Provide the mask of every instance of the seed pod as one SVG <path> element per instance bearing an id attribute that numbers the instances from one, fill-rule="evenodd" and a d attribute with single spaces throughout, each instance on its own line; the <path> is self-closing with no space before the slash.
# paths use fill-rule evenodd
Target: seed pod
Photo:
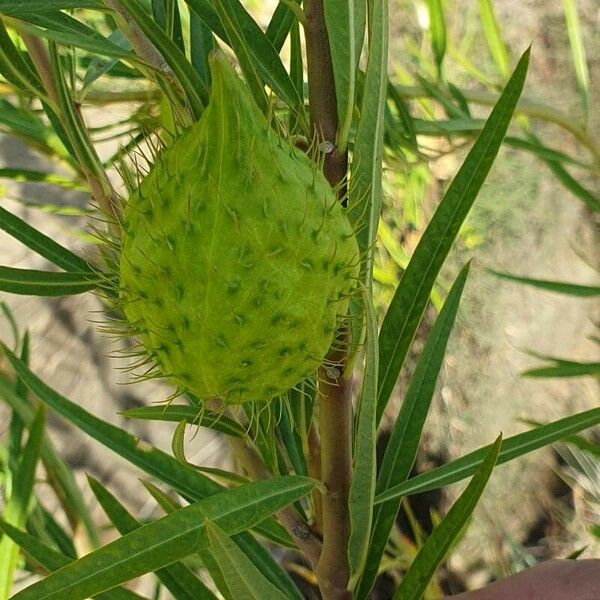
<path id="1" fill-rule="evenodd" d="M 222 54 L 213 54 L 210 60 L 213 86 L 211 100 L 200 120 L 163 152 L 129 200 L 124 213 L 119 293 L 127 320 L 158 369 L 177 386 L 205 400 L 218 397 L 230 405 L 252 400 L 269 400 L 314 373 L 330 347 L 341 315 L 345 315 L 358 270 L 358 250 L 350 223 L 317 165 L 276 133 L 254 103 L 244 82 L 240 80 Z"/>

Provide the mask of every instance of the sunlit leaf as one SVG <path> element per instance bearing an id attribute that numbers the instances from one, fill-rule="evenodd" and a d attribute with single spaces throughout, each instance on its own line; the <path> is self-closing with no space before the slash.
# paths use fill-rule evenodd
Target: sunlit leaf
<path id="1" fill-rule="evenodd" d="M 567 27 L 568 34 L 577 81 L 583 109 L 584 121 L 587 119 L 589 108 L 589 94 L 590 80 L 581 26 L 577 8 L 577 4 L 576 0 L 563 0 L 563 5 Z"/>
<path id="2" fill-rule="evenodd" d="M 24 527 L 26 523 L 35 480 L 36 469 L 44 432 L 45 418 L 45 408 L 39 407 L 30 428 L 27 442 L 24 448 L 17 467 L 10 497 L 6 499 L 2 518 L 9 524 L 20 528 Z M 13 584 L 13 579 L 17 566 L 19 554 L 19 548 L 10 537 L 3 535 L 0 540 L 0 599 L 8 600 Z"/>
<path id="3" fill-rule="evenodd" d="M 481 20 L 485 39 L 496 67 L 502 79 L 507 79 L 510 74 L 510 64 L 508 52 L 502 36 L 500 27 L 495 15 L 492 0 L 479 0 L 479 8 L 481 16 Z"/>

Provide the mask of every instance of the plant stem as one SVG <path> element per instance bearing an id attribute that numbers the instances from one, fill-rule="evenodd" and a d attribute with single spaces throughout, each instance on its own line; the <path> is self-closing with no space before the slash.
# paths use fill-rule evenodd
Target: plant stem
<path id="1" fill-rule="evenodd" d="M 321 542 L 311 528 L 292 506 L 277 512 L 278 519 L 288 532 L 314 570 L 316 569 L 321 551 Z M 228 441 L 236 456 L 250 477 L 254 480 L 265 480 L 271 477 L 262 460 L 255 450 L 248 445 L 244 440 L 228 437 Z"/>
<path id="2" fill-rule="evenodd" d="M 168 84 L 168 88 L 163 90 L 172 101 L 173 107 L 183 104 L 181 116 L 184 123 L 188 125 L 194 121 L 193 112 L 177 77 L 165 58 L 122 4 L 119 0 L 104 0 L 104 4 L 115 12 L 120 18 L 122 31 L 130 41 L 138 56 L 160 75 Z"/>
<path id="3" fill-rule="evenodd" d="M 338 128 L 338 119 L 333 68 L 324 14 L 323 0 L 304 0 L 304 12 L 306 17 L 305 30 L 309 103 L 310 115 L 314 134 L 321 148 L 325 152 L 324 173 L 330 184 L 335 187 L 345 180 L 348 164 L 348 157 L 347 152 L 339 153 L 336 148 L 336 140 Z"/>
<path id="4" fill-rule="evenodd" d="M 126 28 L 126 32 L 127 36 L 139 57 L 145 61 L 169 80 L 174 80 L 175 76 L 167 62 L 162 55 L 144 33 L 118 0 L 104 0 L 104 4 L 115 12 L 121 17 Z"/>
<path id="5" fill-rule="evenodd" d="M 21 36 L 36 70 L 51 102 L 54 110 L 58 109 L 57 91 L 48 54 L 44 45 L 40 39 L 19 30 Z"/>
<path id="6" fill-rule="evenodd" d="M 68 102 L 72 104 L 75 116 L 77 132 L 81 142 L 86 148 L 93 161 L 90 165 L 81 155 L 77 155 L 80 171 L 86 179 L 93 198 L 110 220 L 109 226 L 118 239 L 121 231 L 117 224 L 121 214 L 121 209 L 115 192 L 99 159 L 88 131 L 83 121 L 79 108 L 69 95 Z M 19 31 L 30 57 L 52 103 L 53 108 L 71 140 L 74 133 L 71 125 L 62 110 L 57 85 L 56 74 L 46 47 L 40 39 L 24 32 Z"/>
<path id="7" fill-rule="evenodd" d="M 308 433 L 307 443 L 308 447 L 305 453 L 308 458 L 308 473 L 310 477 L 317 480 L 321 480 L 321 456 L 319 435 L 314 422 L 311 423 Z M 314 490 L 312 496 L 314 515 L 313 514 L 314 521 L 313 526 L 318 532 L 322 532 L 322 496 L 319 490 Z"/>
<path id="8" fill-rule="evenodd" d="M 352 458 L 351 447 L 352 425 L 351 379 L 340 376 L 338 380 L 330 378 L 330 370 L 322 369 L 321 373 L 319 415 L 321 438 L 321 479 L 326 488 L 322 503 L 323 546 L 316 572 L 324 600 L 346 600 L 352 597 L 348 590 L 349 568 L 347 553 L 350 530 L 350 523 L 348 503 L 352 474 Z"/>
<path id="9" fill-rule="evenodd" d="M 350 522 L 348 502 L 352 471 L 351 441 L 352 437 L 352 410 L 351 381 L 342 375 L 347 355 L 347 336 L 343 336 L 342 349 L 328 356 L 325 363 L 339 365 L 339 370 L 323 367 L 320 371 L 319 400 L 319 414 L 321 441 L 321 479 L 326 489 L 322 501 L 323 546 L 316 572 L 323 600 L 347 600 L 352 597 L 348 589 L 349 572 L 348 549 Z M 324 12 L 323 0 L 304 0 L 304 11 L 306 16 L 305 29 L 310 116 L 315 138 L 324 156 L 324 174 L 331 186 L 337 189 L 339 199 L 344 198 L 348 161 L 347 151 L 339 152 L 337 148 L 338 118 L 333 67 Z"/>

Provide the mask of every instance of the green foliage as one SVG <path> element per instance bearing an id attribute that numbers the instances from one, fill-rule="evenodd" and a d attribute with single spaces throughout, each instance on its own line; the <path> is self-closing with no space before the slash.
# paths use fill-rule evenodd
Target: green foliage
<path id="1" fill-rule="evenodd" d="M 63 176 L 32 169 L 0 168 L 3 179 L 89 192 L 89 207 L 63 206 L 62 213 L 89 216 L 97 246 L 83 259 L 5 208 L 0 208 L 0 229 L 60 270 L 29 270 L 0 265 L 0 291 L 15 294 L 58 296 L 96 291 L 112 319 L 129 319 L 127 335 L 136 337 L 157 374 L 175 383 L 181 402 L 132 409 L 123 414 L 173 431 L 171 455 L 88 412 L 44 383 L 28 365 L 29 340 L 3 303 L 15 340 L 13 351 L 1 345 L 8 369 L 0 374 L 0 397 L 11 413 L 6 447 L 0 445 L 0 482 L 4 502 L 0 524 L 0 600 L 9 597 L 18 571 L 42 571 L 44 578 L 12 596 L 19 600 L 99 598 L 118 600 L 142 598 L 121 586 L 148 572 L 178 600 L 222 597 L 236 599 L 303 598 L 279 558 L 320 587 L 322 597 L 367 599 L 379 573 L 390 568 L 385 561 L 402 497 L 472 478 L 465 491 L 401 571 L 395 598 L 420 598 L 468 522 L 495 466 L 600 424 L 600 410 L 589 410 L 496 442 L 418 476 L 410 478 L 470 267 L 464 267 L 452 287 L 438 276 L 502 145 L 535 154 L 565 188 L 596 212 L 600 201 L 578 174 L 600 177 L 600 151 L 582 123 L 521 97 L 530 58 L 527 50 L 510 75 L 511 60 L 491 2 L 480 0 L 481 27 L 496 73 L 492 79 L 459 54 L 441 0 L 427 0 L 429 52 L 416 54 L 418 66 L 402 75 L 403 85 L 388 75 L 388 2 L 371 0 L 281 1 L 264 29 L 239 0 L 61 0 L 14 2 L 0 1 L 1 130 L 61 165 Z M 58 456 L 44 426 L 47 409 L 152 477 L 143 487 L 167 515 L 142 522 L 99 482 L 89 478 L 89 485 L 120 537 L 103 546 L 73 474 Z M 425 340 L 378 469 L 375 451 L 380 426 L 429 301 L 440 311 Z M 432 139 L 442 147 L 472 146 L 428 224 L 422 204 L 430 162 L 443 154 L 433 149 Z M 186 426 L 209 428 L 228 443 L 236 460 L 230 471 L 194 464 L 185 457 Z M 564 3 L 584 113 L 589 109 L 589 85 L 575 2 Z M 598 375 L 598 364 L 543 357 L 549 364 L 528 372 L 528 376 Z M 537 119 L 568 131 L 581 147 L 572 155 L 552 147 L 533 133 Z M 581 297 L 597 297 L 599 288 L 497 273 L 506 280 Z M 115 102 L 131 102 L 128 116 L 94 128 L 85 119 L 88 103 L 108 107 Z M 35 474 L 42 468 L 69 526 L 48 514 Z M 451 82 L 456 59 L 488 92 L 474 93 Z M 420 240 L 412 253 L 398 243 L 398 229 L 418 229 Z M 73 538 L 81 524 L 92 552 L 79 558 Z M 97 147 L 105 139 L 118 139 L 123 148 L 102 160 Z M 349 416 L 345 423 L 320 418 L 324 409 Z M 238 64 L 243 80 L 227 65 L 223 50 Z M 335 463 L 345 448 L 353 450 L 346 464 Z M 479 118 L 481 105 L 493 107 L 487 118 Z M 521 129 L 506 135 L 516 115 Z M 282 58 L 289 37 L 289 70 Z M 401 191 L 401 207 L 387 191 Z"/>
<path id="2" fill-rule="evenodd" d="M 507 130 L 523 86 L 530 56 L 528 50 L 523 56 L 485 125 L 480 135 L 446 193 L 413 254 L 383 321 L 379 339 L 381 366 L 378 390 L 378 418 L 383 414 L 424 311 L 436 278 L 465 219 L 493 163 Z"/>
<path id="3" fill-rule="evenodd" d="M 434 573 L 462 531 L 472 514 L 492 472 L 497 460 L 502 440 L 501 435 L 494 444 L 485 459 L 477 470 L 470 483 L 452 507 L 445 518 L 436 526 L 420 550 L 395 593 L 394 600 L 417 600 L 421 597 Z"/>

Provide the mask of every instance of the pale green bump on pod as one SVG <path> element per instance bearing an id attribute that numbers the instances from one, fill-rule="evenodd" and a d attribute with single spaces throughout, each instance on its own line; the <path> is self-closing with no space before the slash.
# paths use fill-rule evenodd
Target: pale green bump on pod
<path id="1" fill-rule="evenodd" d="M 124 212 L 119 295 L 128 322 L 159 371 L 179 388 L 206 400 L 218 397 L 230 404 L 274 398 L 315 372 L 332 343 L 340 315 L 346 315 L 349 295 L 354 292 L 358 269 L 358 247 L 345 212 L 316 164 L 276 133 L 254 103 L 246 84 L 238 77 L 223 54 L 214 53 L 210 62 L 213 85 L 211 99 L 199 122 L 158 155 L 155 164 L 128 201 Z"/>

